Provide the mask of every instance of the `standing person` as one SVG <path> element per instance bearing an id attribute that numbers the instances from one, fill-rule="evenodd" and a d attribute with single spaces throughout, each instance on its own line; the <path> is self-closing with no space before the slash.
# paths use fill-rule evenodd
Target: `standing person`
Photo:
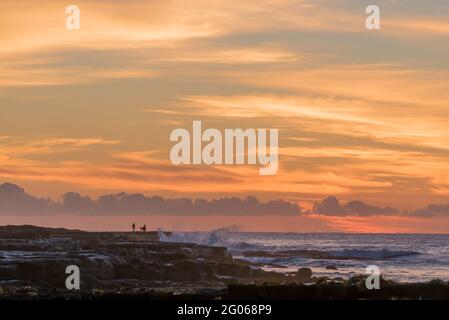
<path id="1" fill-rule="evenodd" d="M 133 221 L 132 227 L 132 231 L 135 232 L 135 228 L 136 226 L 134 222 Z"/>

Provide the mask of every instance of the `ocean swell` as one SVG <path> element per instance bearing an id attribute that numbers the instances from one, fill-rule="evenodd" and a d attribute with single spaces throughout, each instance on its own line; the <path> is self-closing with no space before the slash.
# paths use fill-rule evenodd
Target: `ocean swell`
<path id="1" fill-rule="evenodd" d="M 421 253 L 414 251 L 394 251 L 386 249 L 376 250 L 349 249 L 339 251 L 333 251 L 329 252 L 331 256 L 338 258 L 342 257 L 345 258 L 349 258 L 363 260 L 387 260 L 402 257 L 418 255 Z"/>
<path id="2" fill-rule="evenodd" d="M 346 249 L 339 251 L 330 251 L 308 250 L 286 250 L 273 252 L 265 251 L 247 251 L 243 252 L 243 257 L 260 258 L 280 258 L 299 257 L 313 259 L 344 260 L 385 260 L 408 256 L 417 255 L 421 253 L 414 251 L 392 251 L 387 249 L 375 250 L 351 249 Z"/>

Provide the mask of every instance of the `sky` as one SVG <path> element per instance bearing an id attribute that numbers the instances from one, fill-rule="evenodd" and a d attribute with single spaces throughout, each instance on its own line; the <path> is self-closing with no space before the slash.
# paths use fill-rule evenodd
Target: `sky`
<path id="1" fill-rule="evenodd" d="M 281 200 L 297 205 L 298 214 L 246 214 L 243 206 L 240 214 L 199 214 L 192 213 L 139 215 L 119 213 L 109 219 L 93 209 L 91 216 L 74 211 L 68 217 L 46 212 L 28 214 L 0 208 L 0 224 L 28 223 L 89 229 L 127 229 L 130 220 L 145 221 L 155 227 L 196 230 L 233 225 L 252 231 L 341 232 L 449 232 L 449 149 L 449 3 L 445 0 L 372 0 L 180 1 L 56 1 L 2 0 L 0 5 L 0 183 L 13 183 L 24 190 L 5 188 L 3 200 L 7 202 L 12 192 L 48 199 L 65 210 L 64 193 L 73 192 L 95 201 L 99 196 L 124 192 L 174 199 L 215 199 L 256 197 L 261 203 Z M 193 120 L 201 120 L 205 128 L 275 128 L 279 130 L 279 168 L 275 176 L 260 176 L 257 166 L 245 165 L 231 166 L 215 165 L 175 166 L 170 163 L 170 132 L 177 128 L 191 128 Z M 381 29 L 374 31 L 365 29 L 365 7 L 373 4 L 380 7 Z M 67 30 L 65 9 L 71 3 L 80 8 L 80 30 Z"/>

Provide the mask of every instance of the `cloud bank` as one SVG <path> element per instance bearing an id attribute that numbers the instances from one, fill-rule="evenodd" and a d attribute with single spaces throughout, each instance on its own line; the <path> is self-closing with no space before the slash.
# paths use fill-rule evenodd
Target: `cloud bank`
<path id="1" fill-rule="evenodd" d="M 388 207 L 380 207 L 368 205 L 361 201 L 350 201 L 343 205 L 340 202 L 335 196 L 329 196 L 324 199 L 320 201 L 315 203 L 313 209 L 313 213 L 322 215 L 335 216 L 360 216 L 383 215 L 390 215 L 399 213 L 399 210 L 394 208 Z"/>
<path id="2" fill-rule="evenodd" d="M 119 193 L 102 195 L 95 199 L 75 192 L 68 192 L 62 195 L 61 201 L 35 197 L 29 194 L 21 187 L 10 183 L 5 183 L 0 186 L 0 215 L 40 215 L 71 214 L 85 216 L 100 216 L 115 215 L 119 216 L 134 215 L 176 215 L 180 216 L 199 215 L 252 216 L 293 216 L 311 214 L 326 216 L 340 216 L 365 217 L 377 215 L 398 215 L 414 217 L 449 216 L 449 204 L 431 204 L 424 208 L 411 211 L 402 211 L 397 208 L 373 206 L 358 200 L 342 203 L 334 196 L 329 196 L 320 201 L 315 202 L 311 210 L 305 210 L 297 204 L 282 200 L 273 200 L 266 202 L 262 202 L 252 195 L 243 199 L 235 197 L 227 197 L 218 199 L 166 198 L 158 196 L 147 196 L 141 193 Z"/>
<path id="3" fill-rule="evenodd" d="M 408 212 L 409 215 L 418 216 L 449 216 L 449 204 L 431 204 L 427 206 L 427 207 Z"/>
<path id="4" fill-rule="evenodd" d="M 49 200 L 36 198 L 26 193 L 24 189 L 16 185 L 8 183 L 5 183 L 0 186 L 0 214 L 7 214 L 18 215 L 34 213 L 40 214 L 45 213 L 47 214 L 55 210 L 54 204 Z"/>
<path id="5" fill-rule="evenodd" d="M 233 197 L 209 200 L 184 198 L 174 199 L 167 199 L 157 196 L 148 196 L 138 193 L 133 194 L 123 193 L 103 195 L 95 199 L 72 192 L 65 193 L 60 203 L 47 199 L 39 199 L 25 192 L 23 188 L 13 184 L 5 183 L 0 186 L 0 214 L 7 215 L 43 215 L 65 213 L 84 215 L 130 215 L 143 214 L 186 215 L 229 215 L 233 216 L 270 215 L 297 215 L 301 213 L 300 207 L 296 204 L 280 200 L 273 200 L 266 202 L 260 202 L 256 197 L 250 196 L 244 199 Z"/>

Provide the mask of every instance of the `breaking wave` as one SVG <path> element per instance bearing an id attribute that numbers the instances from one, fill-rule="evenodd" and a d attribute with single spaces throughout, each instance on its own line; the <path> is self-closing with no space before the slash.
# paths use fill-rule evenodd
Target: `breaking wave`
<path id="1" fill-rule="evenodd" d="M 228 234 L 234 232 L 239 232 L 239 227 L 235 225 L 231 226 L 215 229 L 209 232 L 173 232 L 168 235 L 161 231 L 158 232 L 160 241 L 165 242 L 190 243 L 212 246 L 226 246 L 227 242 L 223 236 L 224 234 Z"/>

